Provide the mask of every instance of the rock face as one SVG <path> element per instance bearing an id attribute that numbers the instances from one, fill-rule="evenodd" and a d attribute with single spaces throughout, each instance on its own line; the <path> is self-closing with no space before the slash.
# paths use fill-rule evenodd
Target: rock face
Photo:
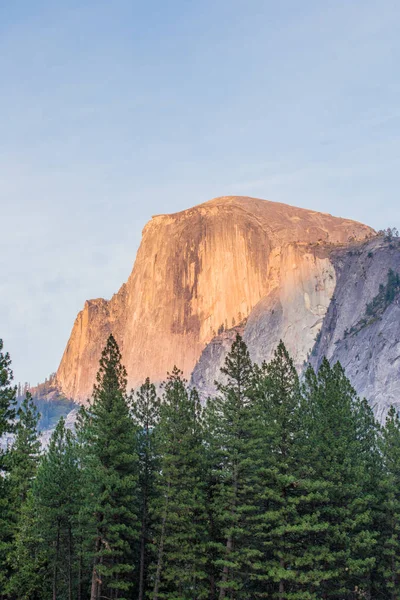
<path id="1" fill-rule="evenodd" d="M 386 284 L 389 269 L 400 274 L 400 240 L 386 241 L 380 237 L 358 247 L 333 253 L 332 258 L 337 275 L 337 283 L 332 301 L 327 312 L 318 341 L 313 350 L 310 362 L 317 368 L 325 355 L 331 362 L 339 361 L 345 369 L 347 375 L 360 396 L 365 397 L 369 400 L 379 421 L 384 421 L 390 405 L 400 406 L 400 298 L 398 294 L 380 315 L 367 315 L 367 304 L 372 302 L 379 292 L 379 287 Z"/>
<path id="2" fill-rule="evenodd" d="M 247 344 L 252 358 L 258 363 L 270 359 L 279 339 L 283 340 L 294 358 L 300 373 L 306 361 L 317 369 L 325 355 L 332 364 L 340 361 L 358 394 L 369 401 L 379 421 L 384 422 L 390 405 L 400 408 L 400 293 L 387 305 L 383 304 L 375 314 L 368 313 L 367 306 L 379 296 L 380 287 L 387 284 L 389 270 L 400 274 L 400 240 L 385 240 L 380 236 L 367 241 L 329 249 L 318 247 L 318 254 L 311 255 L 309 250 L 296 249 L 297 266 L 288 277 L 289 264 L 283 258 L 280 273 L 280 284 L 255 306 L 240 332 Z M 221 380 L 220 370 L 236 332 L 231 330 L 216 337 L 204 350 L 192 374 L 192 383 L 197 386 L 203 399 L 215 392 L 214 380 Z M 286 252 L 293 253 L 292 247 L 287 247 Z M 329 250 L 329 260 L 323 256 Z"/>
<path id="3" fill-rule="evenodd" d="M 373 230 L 360 223 L 290 206 L 247 197 L 222 197 L 176 214 L 154 216 L 145 227 L 134 267 L 128 281 L 110 301 L 102 299 L 87 301 L 76 320 L 57 373 L 57 382 L 65 395 L 84 402 L 91 394 L 101 350 L 110 331 L 119 343 L 131 387 L 135 387 L 149 375 L 154 382 L 162 380 L 175 363 L 189 377 L 206 347 L 222 331 L 248 320 L 243 332 L 255 359 L 268 359 L 280 337 L 287 341 L 299 366 L 313 347 L 335 288 L 337 275 L 331 256 L 335 249 L 348 244 L 349 239 L 362 240 L 373 235 Z M 227 346 L 227 334 L 215 340 L 213 348 Z M 195 381 L 204 376 L 198 364 L 193 375 Z"/>
<path id="4" fill-rule="evenodd" d="M 270 359 L 280 340 L 284 341 L 299 371 L 310 356 L 332 298 L 336 283 L 336 274 L 334 266 L 329 257 L 331 247 L 291 244 L 286 247 L 275 249 L 270 259 L 271 289 L 254 307 L 242 329 L 241 333 L 248 347 L 252 359 L 259 364 Z M 222 366 L 231 340 L 234 336 L 233 332 L 227 332 L 222 336 L 217 337 L 203 352 L 192 374 L 192 382 L 199 390 L 203 398 L 215 392 L 213 382 L 219 378 L 219 371 Z"/>

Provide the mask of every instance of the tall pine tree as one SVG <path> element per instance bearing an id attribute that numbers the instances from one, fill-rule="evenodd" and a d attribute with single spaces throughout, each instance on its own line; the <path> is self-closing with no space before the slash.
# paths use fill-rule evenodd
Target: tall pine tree
<path id="1" fill-rule="evenodd" d="M 212 516 L 214 535 L 212 543 L 217 579 L 218 598 L 223 599 L 248 598 L 250 594 L 252 565 L 259 555 L 249 535 L 248 525 L 257 509 L 255 494 L 255 465 L 252 459 L 256 444 L 254 413 L 252 409 L 253 379 L 254 372 L 247 348 L 241 337 L 238 333 L 221 371 L 225 378 L 225 383 L 216 383 L 220 396 L 208 402 L 207 415 L 209 447 L 208 451 L 212 469 L 211 480 L 214 488 L 210 491 L 212 502 Z"/>
<path id="2" fill-rule="evenodd" d="M 15 409 L 16 401 L 16 387 L 12 385 L 13 377 L 13 373 L 11 367 L 11 360 L 8 352 L 3 352 L 3 340 L 0 338 L 0 440 L 2 437 L 3 448 L 0 444 L 0 590 L 4 590 L 9 574 L 9 570 L 7 564 L 7 558 L 9 551 L 9 547 L 12 537 L 12 507 L 10 497 L 10 488 L 7 475 L 9 470 L 9 452 L 7 446 L 8 441 L 7 439 L 15 430 L 14 420 L 16 415 Z"/>
<path id="3" fill-rule="evenodd" d="M 8 560 L 11 570 L 7 590 L 20 589 L 19 583 L 15 584 L 15 580 L 19 581 L 16 571 L 20 566 L 19 556 L 16 550 L 16 543 L 19 533 L 24 526 L 22 522 L 26 517 L 24 506 L 27 500 L 28 494 L 32 487 L 36 473 L 40 455 L 40 442 L 37 429 L 40 416 L 32 399 L 31 394 L 27 391 L 24 399 L 17 412 L 17 422 L 15 426 L 15 439 L 8 455 L 9 474 L 8 481 L 10 511 L 9 518 L 9 526 L 13 529 L 9 545 Z"/>
<path id="4" fill-rule="evenodd" d="M 375 562 L 374 553 L 376 534 L 372 529 L 371 495 L 366 486 L 365 476 L 364 447 L 360 441 L 359 401 L 339 362 L 332 367 L 325 358 L 316 376 L 310 366 L 305 378 L 303 409 L 304 413 L 303 458 L 303 470 L 309 478 L 322 482 L 325 489 L 324 498 L 314 503 L 314 511 L 326 529 L 320 542 L 323 571 L 323 576 L 317 588 L 321 598 L 350 598 L 355 594 L 368 594 L 369 582 L 368 575 Z"/>
<path id="5" fill-rule="evenodd" d="M 257 446 L 259 450 L 257 498 L 258 509 L 251 525 L 251 536 L 262 552 L 260 559 L 254 563 L 255 597 L 276 598 L 280 600 L 291 598 L 305 599 L 318 598 L 312 589 L 319 580 L 320 572 L 318 561 L 319 548 L 311 540 L 321 532 L 321 525 L 311 512 L 310 503 L 316 492 L 316 486 L 311 482 L 302 478 L 298 463 L 303 459 L 298 442 L 302 424 L 300 383 L 293 362 L 281 340 L 276 350 L 272 361 L 256 371 L 256 419 L 255 428 L 258 433 Z"/>
<path id="6" fill-rule="evenodd" d="M 381 475 L 384 487 L 384 493 L 382 505 L 383 511 L 383 517 L 381 521 L 380 538 L 381 559 L 379 563 L 381 579 L 384 583 L 382 592 L 386 594 L 392 600 L 398 600 L 400 596 L 400 419 L 396 409 L 392 406 L 389 411 L 382 437 L 382 451 L 384 466 Z"/>
<path id="7" fill-rule="evenodd" d="M 141 523 L 139 542 L 138 577 L 138 600 L 144 600 L 149 587 L 148 582 L 148 571 L 151 559 L 151 554 L 149 547 L 154 525 L 150 515 L 149 508 L 156 496 L 156 478 L 159 462 L 157 454 L 156 434 L 155 429 L 159 421 L 160 413 L 160 401 L 157 395 L 155 387 L 148 377 L 145 382 L 140 388 L 132 399 L 132 413 L 138 432 L 139 470 L 139 512 Z"/>
<path id="8" fill-rule="evenodd" d="M 156 523 L 154 556 L 152 600 L 200 600 L 207 597 L 208 590 L 205 571 L 207 534 L 205 505 L 204 452 L 202 441 L 201 411 L 197 391 L 188 389 L 180 371 L 175 367 L 165 385 L 161 410 L 160 422 L 157 428 L 158 446 L 160 457 L 160 467 L 157 480 L 157 495 L 152 502 L 151 511 Z"/>
<path id="9" fill-rule="evenodd" d="M 126 392 L 126 371 L 121 362 L 121 355 L 114 337 L 110 335 L 101 356 L 99 369 L 91 403 L 81 418 L 80 437 L 84 441 L 85 487 L 86 495 L 85 502 L 90 508 L 95 524 L 95 533 L 93 543 L 93 564 L 91 590 L 91 600 L 99 600 L 104 597 L 121 600 L 130 598 L 135 568 L 134 562 L 134 549 L 138 536 L 138 500 L 137 496 L 138 476 L 137 429 L 130 415 L 129 402 Z"/>

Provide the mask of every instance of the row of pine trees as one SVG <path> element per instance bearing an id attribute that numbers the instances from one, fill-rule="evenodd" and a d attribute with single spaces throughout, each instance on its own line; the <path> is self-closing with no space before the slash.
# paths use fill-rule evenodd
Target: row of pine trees
<path id="1" fill-rule="evenodd" d="M 341 366 L 323 362 L 317 374 L 310 366 L 301 381 L 282 342 L 270 363 L 257 366 L 251 362 L 245 343 L 238 335 L 225 362 L 217 396 L 202 407 L 196 390 L 189 387 L 176 367 L 162 387 L 161 400 L 148 378 L 136 394 L 126 392 L 127 378 L 116 342 L 111 335 L 103 352 L 90 405 L 80 410 L 75 434 L 60 419 L 46 451 L 42 454 L 37 432 L 38 415 L 29 393 L 15 416 L 15 393 L 9 356 L 0 340 L 0 434 L 13 433 L 14 443 L 0 454 L 0 598 L 10 600 L 224 600 L 311 600 L 400 599 L 400 420 L 392 408 L 384 428 L 379 427 L 367 402 L 357 397 Z"/>

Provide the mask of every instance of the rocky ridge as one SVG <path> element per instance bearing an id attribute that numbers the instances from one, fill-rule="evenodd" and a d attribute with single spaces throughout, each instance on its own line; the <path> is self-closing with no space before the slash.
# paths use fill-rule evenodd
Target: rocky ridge
<path id="1" fill-rule="evenodd" d="M 57 373 L 57 384 L 66 396 L 84 403 L 91 393 L 101 351 L 107 337 L 112 331 L 120 346 L 129 377 L 128 385 L 135 388 L 148 375 L 156 382 L 164 379 L 167 371 L 176 363 L 188 377 L 193 373 L 193 381 L 198 382 L 208 344 L 221 333 L 247 320 L 243 332 L 256 360 L 268 359 L 280 338 L 285 340 L 299 368 L 308 355 L 321 328 L 336 286 L 337 272 L 331 257 L 334 250 L 373 236 L 374 230 L 360 223 L 282 204 L 246 197 L 223 197 L 175 214 L 157 215 L 144 227 L 142 240 L 132 272 L 127 282 L 110 301 L 99 299 L 87 301 L 76 320 Z"/>

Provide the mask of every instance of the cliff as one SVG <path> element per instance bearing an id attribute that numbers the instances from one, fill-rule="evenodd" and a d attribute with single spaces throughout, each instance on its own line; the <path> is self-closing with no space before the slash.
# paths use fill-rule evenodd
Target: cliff
<path id="1" fill-rule="evenodd" d="M 129 376 L 128 386 L 135 387 L 149 375 L 153 381 L 161 381 L 175 363 L 189 377 L 207 345 L 221 332 L 246 321 L 245 338 L 252 347 L 255 359 L 268 358 L 279 338 L 283 337 L 294 354 L 298 366 L 306 359 L 320 330 L 336 285 L 336 270 L 330 257 L 335 249 L 370 237 L 374 232 L 368 227 L 356 222 L 282 204 L 246 197 L 223 197 L 175 214 L 154 216 L 144 229 L 142 240 L 132 272 L 126 284 L 108 301 L 101 299 L 87 301 L 75 322 L 57 373 L 57 382 L 65 395 L 84 402 L 91 393 L 101 351 L 108 334 L 112 332 L 118 341 Z"/>
<path id="2" fill-rule="evenodd" d="M 347 375 L 361 397 L 366 397 L 371 404 L 378 419 L 383 422 L 391 404 L 400 407 L 400 289 L 398 285 L 391 294 L 387 294 L 388 278 L 389 271 L 400 274 L 400 240 L 386 240 L 380 237 L 357 247 L 333 252 L 332 259 L 337 275 L 337 285 L 311 357 L 311 362 L 317 369 L 324 355 L 332 362 L 340 361 L 345 369 Z"/>

